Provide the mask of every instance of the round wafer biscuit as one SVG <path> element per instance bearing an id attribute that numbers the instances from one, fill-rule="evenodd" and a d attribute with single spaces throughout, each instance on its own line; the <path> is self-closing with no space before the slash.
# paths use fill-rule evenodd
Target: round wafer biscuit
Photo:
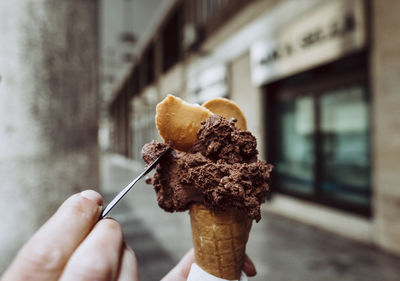
<path id="1" fill-rule="evenodd" d="M 156 108 L 156 125 L 159 132 L 164 141 L 170 143 L 172 147 L 178 150 L 185 151 L 189 150 L 192 145 L 194 144 L 197 139 L 197 134 L 203 121 L 213 113 L 204 107 L 199 105 L 186 103 L 185 101 L 172 95 L 168 95 L 165 99 L 158 104 Z"/>
<path id="2" fill-rule="evenodd" d="M 222 98 L 214 98 L 204 103 L 202 106 L 210 110 L 212 113 L 223 116 L 227 119 L 234 118 L 237 120 L 236 125 L 239 128 L 243 130 L 247 130 L 246 121 L 246 120 L 243 113 L 237 104 L 232 101 L 228 99 Z"/>

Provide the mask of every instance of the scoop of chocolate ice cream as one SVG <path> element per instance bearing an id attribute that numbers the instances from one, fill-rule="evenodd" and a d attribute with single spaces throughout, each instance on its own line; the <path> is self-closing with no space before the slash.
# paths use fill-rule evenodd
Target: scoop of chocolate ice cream
<path id="1" fill-rule="evenodd" d="M 153 162 L 164 152 L 170 147 L 168 144 L 164 143 L 157 142 L 153 140 L 153 141 L 144 145 L 142 149 L 142 157 L 146 164 L 149 164 Z"/>
<path id="2" fill-rule="evenodd" d="M 199 152 L 211 160 L 225 162 L 230 164 L 239 163 L 247 163 L 256 162 L 258 153 L 256 146 L 256 139 L 250 132 L 241 130 L 235 127 L 236 120 L 234 119 L 228 120 L 218 115 L 212 115 L 203 122 L 198 134 L 198 139 L 191 150 L 192 153 Z"/>
<path id="3" fill-rule="evenodd" d="M 265 201 L 265 197 L 269 190 L 269 177 L 273 166 L 257 159 L 256 140 L 248 131 L 242 131 L 234 126 L 235 120 L 229 121 L 217 115 L 212 115 L 203 122 L 198 134 L 198 139 L 189 152 L 179 152 L 171 154 L 158 165 L 156 172 L 149 182 L 153 184 L 156 193 L 159 206 L 170 212 L 187 210 L 192 203 L 199 203 L 217 212 L 232 208 L 244 210 L 249 217 L 257 221 L 261 218 L 260 205 Z M 157 157 L 153 156 L 164 148 L 165 144 L 161 144 L 153 141 L 145 146 L 142 151 L 143 159 L 148 164 Z"/>

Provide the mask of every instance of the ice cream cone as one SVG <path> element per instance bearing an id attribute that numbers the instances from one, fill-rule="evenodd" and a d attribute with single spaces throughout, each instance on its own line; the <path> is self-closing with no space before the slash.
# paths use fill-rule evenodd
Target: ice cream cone
<path id="1" fill-rule="evenodd" d="M 205 271 L 217 277 L 228 280 L 239 280 L 241 275 L 242 268 L 245 256 L 246 245 L 251 227 L 252 221 L 247 215 L 239 210 L 234 209 L 230 209 L 226 211 L 216 213 L 206 208 L 202 205 L 193 205 L 190 209 L 191 226 L 192 230 L 192 236 L 195 254 L 195 262 Z"/>

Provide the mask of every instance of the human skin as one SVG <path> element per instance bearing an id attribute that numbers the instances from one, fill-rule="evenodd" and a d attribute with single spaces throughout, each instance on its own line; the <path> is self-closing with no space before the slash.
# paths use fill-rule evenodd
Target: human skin
<path id="1" fill-rule="evenodd" d="M 194 250 L 193 248 L 188 251 L 175 267 L 160 281 L 186 281 L 189 274 L 191 265 L 195 262 L 194 259 Z M 253 263 L 247 255 L 246 254 L 245 261 L 243 267 L 243 271 L 245 272 L 247 276 L 251 277 L 256 275 L 257 273 L 255 267 Z"/>
<path id="2" fill-rule="evenodd" d="M 0 280 L 5 281 L 39 280 L 44 281 L 66 280 L 127 281 L 139 281 L 139 274 L 136 257 L 134 251 L 124 243 L 122 229 L 118 222 L 112 219 L 105 219 L 98 221 L 102 208 L 103 201 L 100 194 L 92 190 L 87 190 L 77 194 L 73 195 L 64 202 L 57 211 L 27 242 L 21 249 L 10 266 Z M 184 257 L 165 277 L 163 281 L 178 280 L 186 280 L 194 259 L 192 249 Z M 250 276 L 255 274 L 254 266 L 249 259 L 244 266 L 245 272 Z"/>

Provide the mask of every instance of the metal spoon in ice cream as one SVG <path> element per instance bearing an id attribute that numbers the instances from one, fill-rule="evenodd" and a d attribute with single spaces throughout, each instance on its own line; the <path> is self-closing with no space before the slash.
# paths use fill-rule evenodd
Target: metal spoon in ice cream
<path id="1" fill-rule="evenodd" d="M 138 181 L 152 170 L 168 152 L 172 150 L 172 149 L 173 148 L 169 147 L 159 155 L 156 160 L 149 165 L 147 167 L 143 172 L 125 187 L 106 207 L 102 212 L 100 216 L 99 220 L 104 218 L 119 201 L 123 198 Z"/>

